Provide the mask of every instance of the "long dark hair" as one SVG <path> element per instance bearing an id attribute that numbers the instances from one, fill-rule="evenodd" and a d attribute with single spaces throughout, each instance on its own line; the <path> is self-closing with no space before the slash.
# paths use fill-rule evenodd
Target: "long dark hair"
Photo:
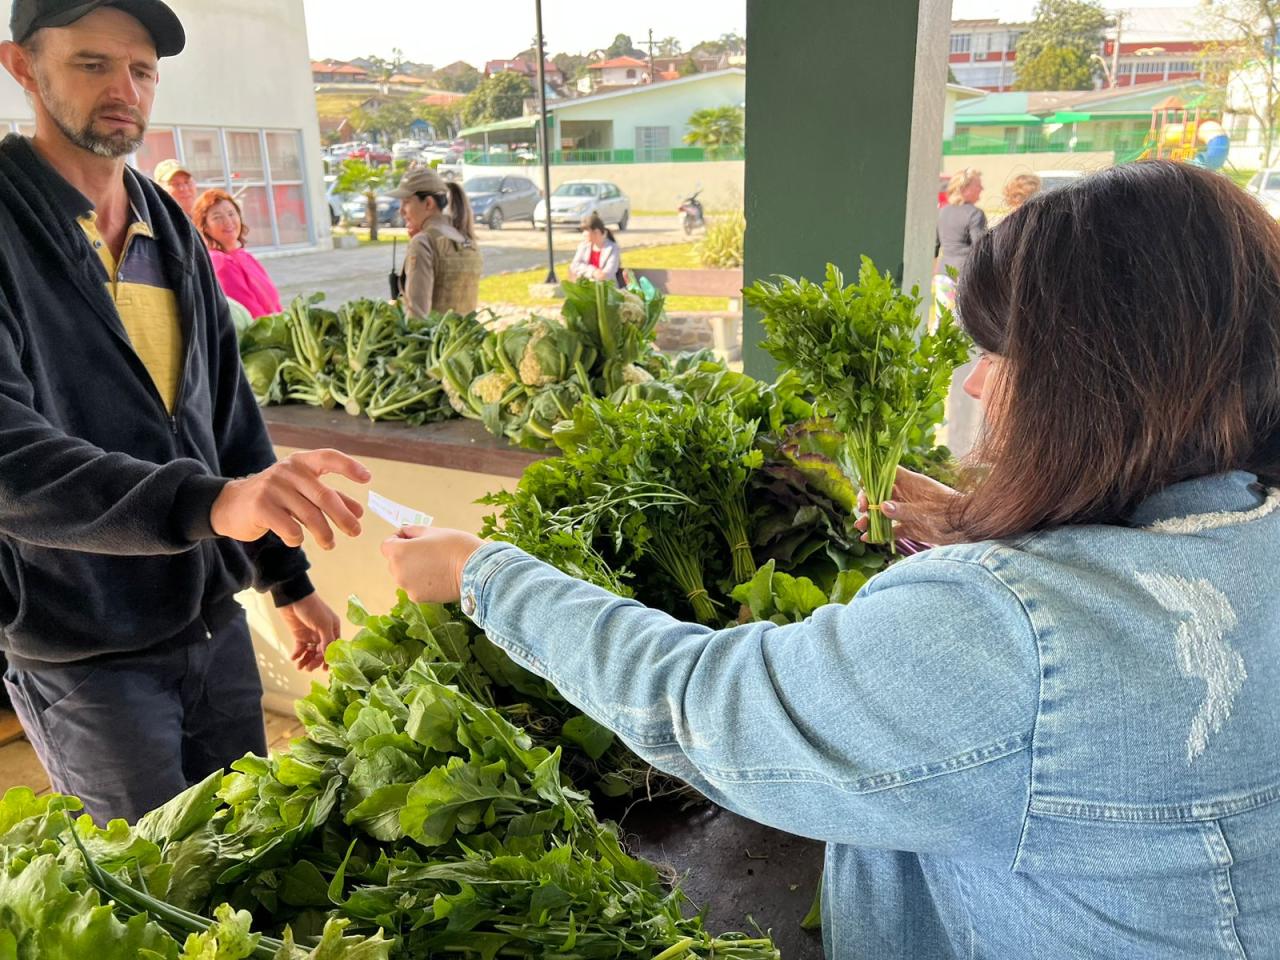
<path id="1" fill-rule="evenodd" d="M 440 211 L 446 215 L 452 225 L 469 241 L 474 244 L 476 240 L 474 217 L 469 201 L 463 188 L 456 181 L 448 181 L 447 186 L 447 193 L 417 193 L 418 199 L 425 201 L 426 197 L 431 197 Z"/>
<path id="2" fill-rule="evenodd" d="M 1236 469 L 1253 472 L 1268 483 L 1280 479 L 1280 227 L 1258 203 L 1221 175 L 1165 160 L 1119 166 L 1033 198 L 975 244 L 960 277 L 957 300 L 959 318 L 980 347 L 1001 358 L 993 414 L 973 457 L 976 481 L 952 509 L 951 522 L 964 536 L 980 541 L 1063 524 L 1120 523 L 1137 503 L 1168 484 Z"/>
<path id="3" fill-rule="evenodd" d="M 598 213 L 593 213 L 583 217 L 580 222 L 580 229 L 585 231 L 590 230 L 600 230 L 609 242 L 617 243 L 611 230 L 607 228 L 604 222 Z"/>

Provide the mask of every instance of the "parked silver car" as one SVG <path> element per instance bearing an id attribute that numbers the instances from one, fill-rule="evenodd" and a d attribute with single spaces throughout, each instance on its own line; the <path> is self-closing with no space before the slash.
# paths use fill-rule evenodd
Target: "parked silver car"
<path id="1" fill-rule="evenodd" d="M 564 182 L 553 191 L 550 200 L 550 214 L 552 224 L 570 224 L 576 228 L 584 216 L 598 214 L 605 224 L 616 224 L 620 231 L 626 229 L 630 215 L 630 200 L 616 185 L 608 181 L 588 180 Z M 547 203 L 544 199 L 537 206 L 534 213 L 535 227 L 544 227 L 547 219 Z"/>
<path id="2" fill-rule="evenodd" d="M 541 193 L 529 178 L 517 176 L 481 176 L 468 179 L 463 186 L 470 202 L 477 222 L 485 223 L 490 229 L 500 230 L 507 221 L 524 220 L 533 221 L 535 209 L 541 199 Z"/>

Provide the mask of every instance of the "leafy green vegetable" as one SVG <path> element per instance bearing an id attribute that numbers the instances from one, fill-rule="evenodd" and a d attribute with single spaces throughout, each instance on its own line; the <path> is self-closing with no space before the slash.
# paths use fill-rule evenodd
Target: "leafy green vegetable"
<path id="1" fill-rule="evenodd" d="M 946 396 L 954 368 L 968 356 L 968 341 L 948 310 L 942 310 L 935 331 L 919 333 L 919 291 L 903 295 L 888 274 L 879 274 L 870 260 L 864 257 L 857 283 L 846 287 L 839 269 L 829 264 L 823 285 L 781 276 L 776 283 L 760 281 L 743 292 L 747 302 L 762 312 L 766 335 L 763 346 L 782 364 L 797 373 L 823 413 L 833 416 L 837 428 L 847 437 L 848 455 L 857 481 L 873 506 L 868 523 L 871 543 L 892 543 L 891 524 L 877 506 L 891 497 L 898 467 L 910 443 L 924 441 L 919 428 L 932 420 Z"/>
<path id="2" fill-rule="evenodd" d="M 768 620 L 781 625 L 805 620 L 819 608 L 830 603 L 848 603 L 866 581 L 866 577 L 856 570 L 842 570 L 837 577 L 834 592 L 830 596 L 806 577 L 796 577 L 776 571 L 775 560 L 769 560 L 750 581 L 740 584 L 732 593 L 732 598 L 745 606 L 742 622 Z"/>
<path id="3" fill-rule="evenodd" d="M 0 956 L 169 960 L 383 960 L 449 953 L 596 958 L 652 956 L 776 960 L 777 952 L 766 937 L 712 936 L 651 865 L 625 854 L 614 828 L 598 820 L 588 800 L 562 773 L 563 749 L 544 745 L 510 721 L 523 706 L 496 707 L 493 695 L 501 686 L 471 651 L 482 649 L 472 627 L 438 606 L 413 604 L 403 597 L 391 615 L 374 616 L 354 601 L 350 613 L 361 629 L 356 638 L 329 647 L 330 685 L 316 685 L 298 707 L 307 732 L 282 756 L 242 758 L 227 777 L 212 776 L 130 827 L 119 820 L 100 830 L 85 816 L 71 823 L 75 800 L 11 790 L 0 803 Z M 189 903 L 180 907 L 164 895 L 197 845 L 210 857 L 200 862 L 203 884 L 187 884 Z M 578 717 L 564 724 L 563 734 L 595 753 L 615 749 L 606 730 Z"/>

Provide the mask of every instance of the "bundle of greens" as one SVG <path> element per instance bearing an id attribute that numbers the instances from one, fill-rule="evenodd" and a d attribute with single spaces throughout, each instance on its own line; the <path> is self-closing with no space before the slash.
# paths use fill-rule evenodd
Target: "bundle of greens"
<path id="1" fill-rule="evenodd" d="M 441 607 L 413 604 L 403 598 L 391 616 L 374 617 L 355 604 L 351 615 L 364 627 L 354 640 L 329 647 L 330 685 L 314 689 L 297 707 L 307 733 L 286 754 L 238 760 L 231 775 L 209 778 L 130 827 L 119 821 L 100 831 L 83 817 L 73 827 L 66 813 L 79 805 L 69 797 L 36 798 L 27 790 L 10 791 L 0 805 L 0 955 L 9 957 L 201 960 L 377 960 L 437 955 L 609 958 L 646 956 L 778 960 L 768 938 L 708 934 L 699 916 L 687 916 L 683 895 L 663 885 L 655 868 L 624 853 L 615 828 L 598 820 L 589 801 L 561 775 L 561 749 L 542 746 L 485 701 L 492 683 L 484 647 Z"/>
<path id="2" fill-rule="evenodd" d="M 637 290 L 622 290 L 612 283 L 582 280 L 563 285 L 566 300 L 561 314 L 568 330 L 593 349 L 601 361 L 596 384 L 596 395 L 606 396 L 631 383 L 649 379 L 640 364 L 652 350 L 656 328 L 663 316 L 664 298 L 656 293 L 647 299 Z"/>
<path id="3" fill-rule="evenodd" d="M 259 403 L 299 402 L 330 409 L 339 406 L 352 416 L 365 415 L 374 420 L 400 420 L 417 424 L 450 416 L 442 384 L 427 374 L 430 351 L 442 318 L 417 319 L 406 317 L 398 306 L 381 301 L 359 299 L 332 311 L 319 306 L 321 295 L 295 299 L 285 313 L 257 319 L 241 334 L 240 347 L 246 374 Z"/>
<path id="4" fill-rule="evenodd" d="M 553 433 L 562 457 L 530 466 L 516 491 L 494 494 L 482 501 L 504 511 L 487 519 L 484 534 L 513 542 L 547 562 L 619 593 L 623 584 L 643 601 L 705 623 L 716 623 L 728 589 L 755 574 L 746 494 L 749 481 L 763 460 L 755 445 L 758 421 L 742 419 L 734 403 L 664 389 L 649 397 L 623 401 L 584 400 Z M 673 586 L 681 601 L 670 602 Z"/>
<path id="5" fill-rule="evenodd" d="M 838 430 L 846 436 L 855 480 L 866 493 L 870 504 L 869 537 L 871 543 L 892 544 L 891 522 L 877 508 L 891 497 L 898 467 L 909 444 L 923 445 L 933 438 L 922 435 L 922 425 L 936 422 L 949 389 L 954 368 L 968 358 L 969 342 L 948 310 L 942 308 L 935 331 L 920 333 L 918 290 L 904 295 L 888 274 L 880 274 L 864 256 L 857 283 L 846 287 L 840 270 L 829 264 L 823 285 L 781 276 L 775 283 L 760 281 L 743 292 L 748 304 L 761 311 L 766 335 L 762 346 L 784 366 L 795 371 L 823 413 L 832 416 Z"/>

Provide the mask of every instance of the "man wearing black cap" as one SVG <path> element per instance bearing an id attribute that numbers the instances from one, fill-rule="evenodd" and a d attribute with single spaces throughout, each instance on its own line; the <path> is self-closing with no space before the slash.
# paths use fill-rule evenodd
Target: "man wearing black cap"
<path id="1" fill-rule="evenodd" d="M 336 451 L 312 451 L 276 463 L 264 425 L 240 367 L 235 333 L 204 248 L 177 203 L 124 162 L 142 144 L 158 80 L 158 58 L 179 54 L 186 41 L 178 17 L 160 0 L 14 0 L 11 42 L 0 43 L 0 62 L 28 93 L 37 121 L 33 139 L 10 135 L 0 145 L 0 643 L 10 663 L 5 685 L 56 790 L 80 796 L 95 819 L 135 818 L 248 751 L 264 752 L 260 681 L 243 613 L 232 597 L 249 584 L 270 592 L 294 634 L 298 665 L 314 670 L 339 628 L 338 616 L 313 592 L 301 546 L 305 528 L 326 549 L 334 543 L 332 524 L 351 536 L 359 533 L 360 505 L 319 481 L 326 472 L 367 481 L 365 468 Z"/>

